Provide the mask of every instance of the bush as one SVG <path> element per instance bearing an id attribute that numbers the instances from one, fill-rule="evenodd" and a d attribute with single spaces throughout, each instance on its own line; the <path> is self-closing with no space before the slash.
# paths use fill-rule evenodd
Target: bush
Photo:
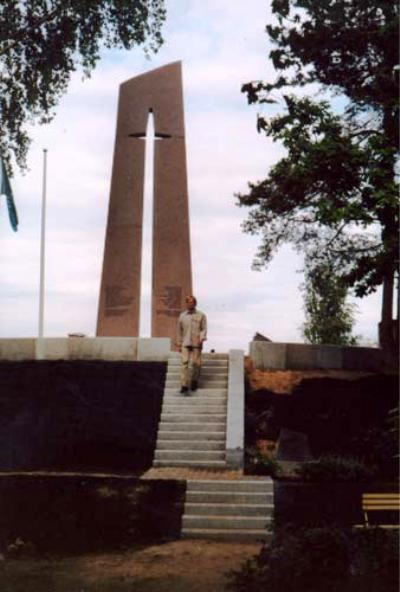
<path id="1" fill-rule="evenodd" d="M 362 430 L 351 439 L 351 448 L 353 455 L 362 460 L 365 464 L 377 466 L 377 476 L 381 479 L 386 479 L 390 480 L 398 478 L 399 472 L 398 455 L 399 451 L 398 434 L 396 430 L 394 430 L 387 419 L 382 427 L 376 427 Z"/>
<path id="2" fill-rule="evenodd" d="M 246 474 L 265 475 L 273 477 L 278 477 L 281 475 L 282 471 L 280 464 L 272 457 L 267 457 L 263 455 L 257 447 L 250 446 L 246 447 L 245 456 L 245 470 Z"/>
<path id="3" fill-rule="evenodd" d="M 318 592 L 393 592 L 398 590 L 398 537 L 396 533 L 379 529 L 349 530 L 334 528 L 320 528 L 294 529 L 289 527 L 276 532 L 270 545 L 265 545 L 257 557 L 247 561 L 239 571 L 231 572 L 228 589 L 237 592 L 297 592 L 301 591 Z"/>
<path id="4" fill-rule="evenodd" d="M 304 481 L 313 482 L 340 481 L 367 481 L 373 478 L 376 474 L 376 468 L 368 466 L 356 458 L 327 455 L 314 460 L 304 463 L 297 468 L 296 472 Z"/>

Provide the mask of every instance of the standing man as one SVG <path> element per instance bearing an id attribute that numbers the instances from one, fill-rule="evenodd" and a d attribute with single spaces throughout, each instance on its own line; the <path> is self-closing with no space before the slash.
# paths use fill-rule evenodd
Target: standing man
<path id="1" fill-rule="evenodd" d="M 189 362 L 192 361 L 192 374 L 190 387 L 192 391 L 197 390 L 201 366 L 201 354 L 203 343 L 207 337 L 207 319 L 205 314 L 196 309 L 197 301 L 193 294 L 185 298 L 186 309 L 180 316 L 178 321 L 177 336 L 177 344 L 182 354 L 181 389 L 180 393 L 187 393 L 189 389 Z"/>

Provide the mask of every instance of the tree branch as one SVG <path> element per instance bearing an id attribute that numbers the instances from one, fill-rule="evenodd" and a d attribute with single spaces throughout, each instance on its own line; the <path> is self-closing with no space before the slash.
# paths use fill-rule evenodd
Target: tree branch
<path id="1" fill-rule="evenodd" d="M 28 26 L 32 29 L 36 29 L 40 27 L 47 22 L 51 22 L 62 10 L 65 10 L 67 2 L 64 4 L 59 6 L 51 12 L 38 19 L 38 20 L 30 25 L 26 24 L 26 27 L 20 30 L 20 35 L 18 35 L 5 47 L 0 48 L 0 56 L 1 56 L 9 51 L 23 39 L 25 30 Z"/>

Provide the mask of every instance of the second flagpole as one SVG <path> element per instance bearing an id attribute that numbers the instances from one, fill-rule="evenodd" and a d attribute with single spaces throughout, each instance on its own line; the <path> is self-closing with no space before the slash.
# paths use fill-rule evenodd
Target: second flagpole
<path id="1" fill-rule="evenodd" d="M 43 149 L 43 168 L 42 191 L 41 224 L 40 249 L 40 272 L 39 295 L 39 312 L 38 335 L 37 359 L 43 359 L 44 357 L 43 339 L 44 327 L 44 314 L 45 292 L 45 243 L 46 221 L 47 174 L 47 149 Z"/>

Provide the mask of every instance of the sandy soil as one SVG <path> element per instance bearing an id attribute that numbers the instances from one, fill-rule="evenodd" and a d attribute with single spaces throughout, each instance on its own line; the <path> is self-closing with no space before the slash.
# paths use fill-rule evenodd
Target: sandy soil
<path id="1" fill-rule="evenodd" d="M 246 376 L 249 382 L 251 390 L 267 389 L 278 394 L 288 393 L 292 393 L 295 387 L 303 380 L 314 378 L 331 378 L 353 380 L 361 378 L 371 374 L 367 372 L 362 372 L 338 370 L 303 370 L 299 371 L 285 370 L 258 370 L 254 368 L 252 361 L 248 356 L 245 360 L 245 366 Z"/>
<path id="2" fill-rule="evenodd" d="M 206 541 L 202 540 L 194 541 L 182 540 L 129 551 L 123 554 L 90 555 L 56 560 L 5 560 L 0 563 L 0 591 L 6 592 L 224 592 L 227 572 L 238 567 L 247 559 L 257 554 L 261 544 L 241 544 Z"/>

